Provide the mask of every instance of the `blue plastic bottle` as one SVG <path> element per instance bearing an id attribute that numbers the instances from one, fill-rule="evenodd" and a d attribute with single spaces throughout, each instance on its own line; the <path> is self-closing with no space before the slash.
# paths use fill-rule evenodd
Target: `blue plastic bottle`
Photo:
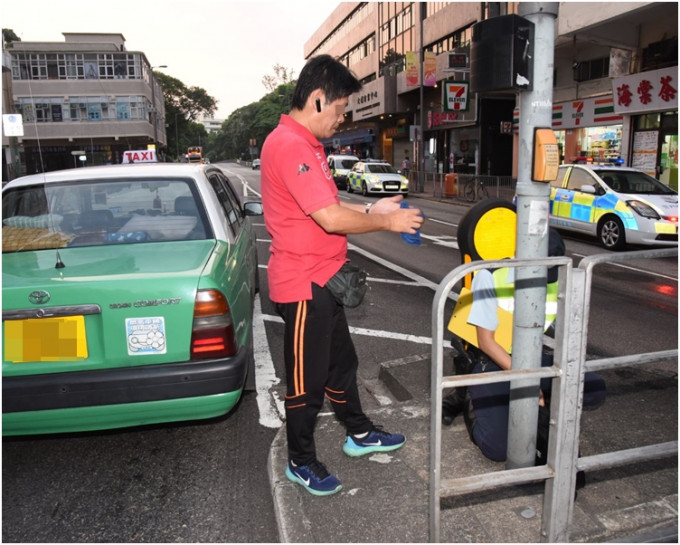
<path id="1" fill-rule="evenodd" d="M 404 242 L 411 245 L 417 246 L 421 244 L 421 238 L 419 229 L 417 229 L 415 234 L 401 233 L 401 236 Z M 410 208 L 409 204 L 406 200 L 402 200 L 400 204 L 400 208 Z"/>

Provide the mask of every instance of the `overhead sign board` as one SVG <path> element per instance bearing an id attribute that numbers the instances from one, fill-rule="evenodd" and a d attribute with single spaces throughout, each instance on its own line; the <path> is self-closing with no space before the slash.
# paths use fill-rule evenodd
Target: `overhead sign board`
<path id="1" fill-rule="evenodd" d="M 617 114 L 631 114 L 669 110 L 678 110 L 678 75 L 677 66 L 657 70 L 637 73 L 617 78 L 612 78 L 612 92 L 614 99 L 614 109 Z"/>

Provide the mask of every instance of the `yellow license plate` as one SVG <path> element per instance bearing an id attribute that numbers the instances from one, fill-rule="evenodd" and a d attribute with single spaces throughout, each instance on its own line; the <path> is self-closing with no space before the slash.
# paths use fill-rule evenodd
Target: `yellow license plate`
<path id="1" fill-rule="evenodd" d="M 88 358 L 84 316 L 16 320 L 9 320 L 4 322 L 4 338 L 5 350 L 4 359 L 13 363 L 63 361 L 79 360 Z"/>

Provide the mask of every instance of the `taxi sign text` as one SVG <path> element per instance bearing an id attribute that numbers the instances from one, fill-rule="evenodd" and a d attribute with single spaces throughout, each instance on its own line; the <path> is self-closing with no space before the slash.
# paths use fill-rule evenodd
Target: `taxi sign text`
<path id="1" fill-rule="evenodd" d="M 123 163 L 140 163 L 157 162 L 157 158 L 155 150 L 126 150 L 123 155 Z"/>

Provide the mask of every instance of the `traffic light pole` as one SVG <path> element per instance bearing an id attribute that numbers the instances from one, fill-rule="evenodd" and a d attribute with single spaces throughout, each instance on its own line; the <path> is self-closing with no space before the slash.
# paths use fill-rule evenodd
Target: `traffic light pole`
<path id="1" fill-rule="evenodd" d="M 552 122 L 554 51 L 554 26 L 558 11 L 558 2 L 528 2 L 519 4 L 519 15 L 535 24 L 532 91 L 519 92 L 519 105 L 520 113 L 517 193 L 517 222 L 516 255 L 517 259 L 543 257 L 548 256 L 548 219 L 550 184 L 532 182 L 532 172 L 534 141 L 534 129 L 538 127 L 551 128 Z M 547 267 L 522 267 L 516 269 L 512 369 L 532 369 L 541 367 L 542 343 L 545 312 Z M 515 381 L 511 382 L 507 453 L 507 465 L 509 469 L 534 466 L 536 435 L 538 416 L 536 408 L 539 395 L 539 384 L 535 381 Z"/>

